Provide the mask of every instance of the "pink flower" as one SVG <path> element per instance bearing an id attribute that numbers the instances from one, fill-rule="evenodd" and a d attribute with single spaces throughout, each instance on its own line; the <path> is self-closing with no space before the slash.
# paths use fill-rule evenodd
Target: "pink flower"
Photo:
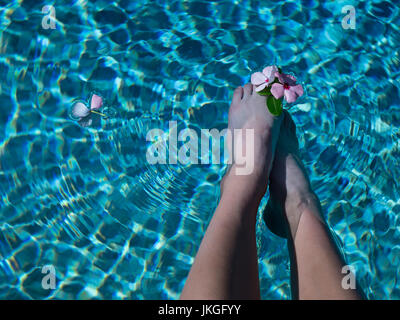
<path id="1" fill-rule="evenodd" d="M 276 74 L 278 70 L 276 66 L 269 66 L 265 68 L 264 68 L 262 72 L 256 72 L 252 74 L 251 79 L 251 83 L 256 86 L 255 90 L 256 92 L 260 92 L 261 91 L 272 83 L 275 79 Z"/>
<path id="2" fill-rule="evenodd" d="M 72 116 L 77 119 L 80 124 L 85 127 L 89 126 L 92 124 L 92 120 L 91 116 L 92 112 L 95 113 L 102 115 L 102 114 L 96 111 L 100 109 L 103 105 L 103 101 L 101 97 L 95 94 L 92 94 L 90 101 L 90 110 L 87 106 L 86 103 L 79 101 L 74 104 L 72 108 Z"/>
<path id="3" fill-rule="evenodd" d="M 292 103 L 296 101 L 297 98 L 303 95 L 303 89 L 301 85 L 296 85 L 296 81 L 297 81 L 295 77 L 287 74 L 281 73 L 283 74 L 277 73 L 276 74 L 280 83 L 274 83 L 271 88 L 271 93 L 276 99 L 280 99 L 283 95 L 288 103 Z"/>

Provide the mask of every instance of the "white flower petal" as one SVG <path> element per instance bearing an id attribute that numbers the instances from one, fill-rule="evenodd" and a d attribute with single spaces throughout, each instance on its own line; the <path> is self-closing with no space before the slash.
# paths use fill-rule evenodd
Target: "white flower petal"
<path id="1" fill-rule="evenodd" d="M 91 125 L 92 123 L 92 119 L 89 115 L 89 117 L 84 118 L 77 122 L 83 127 L 87 127 Z"/>
<path id="2" fill-rule="evenodd" d="M 278 70 L 276 66 L 269 66 L 265 68 L 264 68 L 262 72 L 268 79 L 270 79 L 272 75 L 274 77 L 276 72 L 278 72 Z"/>
<path id="3" fill-rule="evenodd" d="M 88 116 L 90 114 L 90 110 L 88 108 L 85 104 L 81 102 L 78 102 L 74 104 L 72 108 L 72 113 L 73 117 L 78 118 L 80 118 Z"/>
<path id="4" fill-rule="evenodd" d="M 262 91 L 265 87 L 267 87 L 268 84 L 265 82 L 264 83 L 260 85 L 255 88 L 255 91 L 258 92 Z"/>
<path id="5" fill-rule="evenodd" d="M 264 74 L 260 72 L 256 72 L 251 75 L 251 83 L 254 85 L 259 85 L 265 82 L 267 78 L 266 78 Z"/>

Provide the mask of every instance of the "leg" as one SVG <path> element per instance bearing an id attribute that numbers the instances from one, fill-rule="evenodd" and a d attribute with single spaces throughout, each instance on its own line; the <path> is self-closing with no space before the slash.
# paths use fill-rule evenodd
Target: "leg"
<path id="1" fill-rule="evenodd" d="M 332 240 L 321 215 L 320 203 L 317 197 L 312 191 L 306 172 L 299 158 L 298 145 L 294 124 L 289 114 L 285 112 L 285 118 L 281 128 L 280 135 L 270 179 L 270 201 L 268 205 L 266 220 L 271 229 L 278 228 L 279 220 L 286 222 L 286 228 L 277 231 L 288 238 L 291 251 L 292 270 L 296 273 L 292 274 L 293 286 L 298 291 L 293 294 L 301 299 L 358 299 L 362 297 L 356 291 L 351 289 L 347 290 L 343 289 L 341 284 L 344 276 L 341 272 L 344 264 Z"/>
<path id="2" fill-rule="evenodd" d="M 254 129 L 254 150 L 247 149 L 248 145 L 242 145 L 241 151 L 245 150 L 246 166 L 253 160 L 254 168 L 248 175 L 238 175 L 236 170 L 244 165 L 238 165 L 236 153 L 240 151 L 233 147 L 233 164 L 223 180 L 221 191 L 221 199 L 203 239 L 184 287 L 181 299 L 260 299 L 258 272 L 258 264 L 255 231 L 256 215 L 259 204 L 267 188 L 268 177 L 271 166 L 282 117 L 274 117 L 267 111 L 265 99 L 253 91 L 253 87 L 248 84 L 243 88 L 239 88 L 235 91 L 229 114 L 229 129 Z"/>

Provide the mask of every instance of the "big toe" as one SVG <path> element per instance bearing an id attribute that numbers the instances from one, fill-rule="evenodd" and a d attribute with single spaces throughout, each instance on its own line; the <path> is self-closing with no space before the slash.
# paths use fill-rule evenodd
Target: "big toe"
<path id="1" fill-rule="evenodd" d="M 244 92 L 244 91 L 243 87 L 239 86 L 241 87 L 238 87 L 234 90 L 232 102 L 234 104 L 238 103 L 242 100 Z"/>
<path id="2" fill-rule="evenodd" d="M 253 91 L 253 85 L 249 83 L 247 83 L 244 87 L 244 92 L 243 99 L 246 99 L 252 95 Z"/>

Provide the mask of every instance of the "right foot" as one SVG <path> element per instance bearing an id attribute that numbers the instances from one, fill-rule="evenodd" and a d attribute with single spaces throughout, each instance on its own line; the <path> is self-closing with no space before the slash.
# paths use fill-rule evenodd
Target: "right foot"
<path id="1" fill-rule="evenodd" d="M 282 237 L 289 238 L 289 231 L 291 236 L 294 240 L 300 218 L 302 213 L 307 206 L 318 206 L 318 200 L 312 191 L 306 171 L 299 157 L 299 146 L 296 134 L 296 127 L 288 112 L 285 111 L 283 123 L 282 122 L 274 160 L 270 175 L 270 197 L 264 213 L 264 220 L 271 231 Z"/>

